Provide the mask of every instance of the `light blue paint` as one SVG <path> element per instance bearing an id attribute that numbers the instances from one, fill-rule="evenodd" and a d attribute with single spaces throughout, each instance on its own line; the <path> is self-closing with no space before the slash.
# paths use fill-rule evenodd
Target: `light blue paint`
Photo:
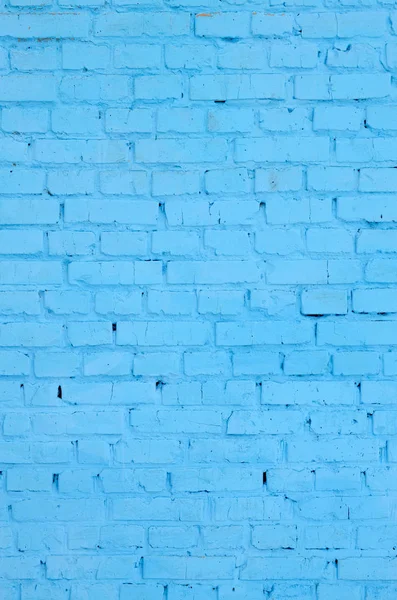
<path id="1" fill-rule="evenodd" d="M 262 3 L 179 0 L 52 1 L 9 0 L 0 16 L 0 259 L 0 600 L 395 600 L 397 593 L 396 525 L 397 469 L 397 318 L 397 202 L 395 74 L 397 66 L 397 16 L 390 3 L 275 0 Z"/>

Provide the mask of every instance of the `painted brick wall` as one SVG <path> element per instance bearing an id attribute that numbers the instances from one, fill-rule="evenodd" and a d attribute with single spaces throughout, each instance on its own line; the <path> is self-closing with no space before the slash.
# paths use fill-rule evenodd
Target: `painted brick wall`
<path id="1" fill-rule="evenodd" d="M 58 0 L 8 0 L 0 17 L 0 255 L 0 499 L 0 600 L 395 600 L 397 596 L 397 148 L 396 131 L 397 14 L 392 1 L 319 0 L 213 1 L 206 7 L 191 0 Z"/>

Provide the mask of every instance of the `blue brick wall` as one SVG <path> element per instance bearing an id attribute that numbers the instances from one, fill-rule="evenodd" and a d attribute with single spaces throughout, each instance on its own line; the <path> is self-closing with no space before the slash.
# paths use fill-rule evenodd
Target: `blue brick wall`
<path id="1" fill-rule="evenodd" d="M 192 0 L 8 0 L 1 5 L 0 30 L 0 600 L 395 600 L 397 596 L 397 104 L 397 14 L 392 1 L 358 0 L 212 0 L 207 6 Z"/>

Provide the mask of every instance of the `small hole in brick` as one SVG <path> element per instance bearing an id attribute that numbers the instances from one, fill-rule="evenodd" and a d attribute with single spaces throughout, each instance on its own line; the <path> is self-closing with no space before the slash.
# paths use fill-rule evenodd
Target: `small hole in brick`
<path id="1" fill-rule="evenodd" d="M 161 380 L 157 380 L 155 386 L 156 384 L 156 389 L 161 389 L 164 384 Z"/>
<path id="2" fill-rule="evenodd" d="M 62 387 L 60 385 L 58 386 L 57 397 L 60 399 L 62 399 Z"/>
<path id="3" fill-rule="evenodd" d="M 112 323 L 112 331 L 117 331 L 117 323 Z"/>
<path id="4" fill-rule="evenodd" d="M 59 479 L 59 474 L 53 474 L 53 476 L 52 480 L 53 484 L 57 484 Z"/>
<path id="5" fill-rule="evenodd" d="M 264 486 L 267 482 L 267 473 L 265 472 L 263 472 L 263 484 Z"/>

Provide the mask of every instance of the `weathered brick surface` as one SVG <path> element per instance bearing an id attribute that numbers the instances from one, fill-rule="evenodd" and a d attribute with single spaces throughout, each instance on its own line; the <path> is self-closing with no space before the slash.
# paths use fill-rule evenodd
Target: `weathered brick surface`
<path id="1" fill-rule="evenodd" d="M 397 202 L 395 74 L 397 67 L 397 18 L 392 1 L 323 0 L 212 1 L 207 7 L 191 0 L 41 0 L 8 0 L 0 16 L 0 506 L 0 600 L 374 600 L 394 600 L 397 596 L 396 522 L 397 402 Z"/>

